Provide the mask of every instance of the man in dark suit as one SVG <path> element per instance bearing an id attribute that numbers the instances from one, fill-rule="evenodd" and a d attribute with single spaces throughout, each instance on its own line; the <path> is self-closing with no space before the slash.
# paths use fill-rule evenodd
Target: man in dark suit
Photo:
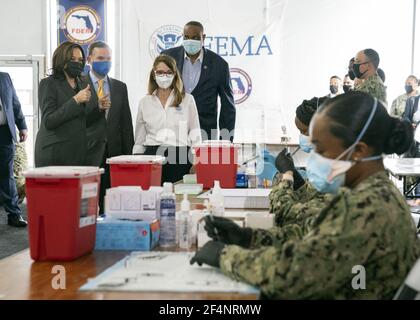
<path id="1" fill-rule="evenodd" d="M 100 41 L 92 43 L 89 47 L 88 60 L 91 67 L 91 71 L 86 77 L 85 81 L 90 83 L 90 87 L 94 89 L 91 100 L 86 104 L 87 120 L 87 141 L 88 145 L 87 156 L 87 165 L 97 166 L 105 168 L 105 173 L 102 177 L 101 182 L 99 207 L 101 216 L 104 212 L 104 197 L 106 189 L 110 187 L 109 167 L 106 164 L 106 158 L 122 155 L 127 155 L 132 154 L 132 149 L 134 144 L 134 140 L 132 120 L 128 99 L 127 87 L 125 83 L 109 77 L 107 75 L 111 67 L 111 50 L 106 43 Z"/>
<path id="2" fill-rule="evenodd" d="M 15 227 L 26 227 L 27 223 L 21 216 L 22 213 L 18 205 L 18 195 L 13 173 L 13 164 L 15 148 L 14 142 L 17 142 L 16 127 L 19 129 L 19 141 L 22 142 L 26 140 L 27 136 L 27 128 L 24 116 L 21 109 L 21 105 L 18 98 L 9 74 L 0 72 L 0 198 L 2 198 L 4 207 L 8 215 L 8 225 Z"/>
<path id="3" fill-rule="evenodd" d="M 195 99 L 199 115 L 201 129 L 205 131 L 208 139 L 218 139 L 217 130 L 218 109 L 217 98 L 220 97 L 221 103 L 219 121 L 220 137 L 225 140 L 229 140 L 233 141 L 236 113 L 228 63 L 221 57 L 215 53 L 203 47 L 205 36 L 203 27 L 201 23 L 194 21 L 190 21 L 184 26 L 183 45 L 179 47 L 169 49 L 162 52 L 173 57 L 176 61 L 179 70 L 182 75 L 185 91 L 192 94 Z M 204 133 L 202 138 L 205 139 Z"/>

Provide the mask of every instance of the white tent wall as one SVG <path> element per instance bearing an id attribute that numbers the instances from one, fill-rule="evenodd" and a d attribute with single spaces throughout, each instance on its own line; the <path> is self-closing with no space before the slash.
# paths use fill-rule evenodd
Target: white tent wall
<path id="1" fill-rule="evenodd" d="M 46 53 L 47 26 L 46 11 L 46 0 L 0 0 L 0 55 L 42 55 Z"/>
<path id="2" fill-rule="evenodd" d="M 420 13 L 420 2 L 416 0 L 415 3 L 416 3 L 414 12 L 415 12 L 414 34 L 413 55 L 413 73 L 416 75 L 420 75 L 420 59 L 416 59 L 416 55 L 418 56 L 420 52 L 420 19 L 419 21 Z"/>
<path id="3" fill-rule="evenodd" d="M 206 34 L 232 35 L 234 29 L 238 37 L 244 34 L 252 34 L 257 35 L 262 32 L 261 27 L 271 32 L 271 48 L 277 60 L 267 59 L 259 67 L 259 79 L 253 83 L 255 93 L 259 90 L 258 99 L 249 98 L 247 102 L 237 106 L 238 119 L 237 127 L 258 126 L 265 132 L 265 142 L 278 141 L 278 130 L 273 130 L 273 126 L 285 124 L 294 141 L 297 142 L 297 131 L 294 126 L 294 114 L 296 106 L 304 99 L 328 94 L 329 76 L 336 75 L 343 77 L 346 72 L 348 62 L 360 49 L 372 48 L 378 51 L 381 57 L 380 67 L 385 71 L 389 106 L 395 97 L 403 92 L 404 81 L 411 70 L 413 11 L 413 0 L 295 0 L 291 1 L 283 0 L 189 0 L 167 1 L 163 0 L 147 1 L 125 0 L 121 2 L 121 68 L 122 80 L 128 83 L 131 106 L 134 120 L 137 113 L 138 101 L 146 92 L 147 76 L 151 66 L 151 57 L 147 63 L 141 59 L 143 53 L 150 50 L 144 45 L 153 30 L 145 30 L 144 26 L 151 22 L 157 25 L 181 25 L 190 20 L 198 20 L 204 24 Z M 256 121 L 257 110 L 263 110 L 266 119 Z M 270 101 L 264 101 L 263 95 L 270 96 Z"/>
<path id="4" fill-rule="evenodd" d="M 404 92 L 404 81 L 411 71 L 412 25 L 413 15 L 413 0 L 354 0 L 350 1 L 340 0 L 299 0 L 289 1 L 284 13 L 282 33 L 281 89 L 282 93 L 280 106 L 288 111 L 288 116 L 292 117 L 296 106 L 304 99 L 327 94 L 329 89 L 329 78 L 333 75 L 337 75 L 343 78 L 347 70 L 348 61 L 361 49 L 370 48 L 377 50 L 381 58 L 380 67 L 385 71 L 388 100 L 388 107 L 396 96 Z"/>
<path id="5" fill-rule="evenodd" d="M 140 99 L 146 92 L 148 74 L 151 68 L 153 60 L 153 54 L 150 45 L 156 31 L 164 26 L 175 27 L 182 31 L 182 27 L 188 20 L 198 20 L 204 24 L 207 37 L 205 44 L 208 48 L 221 54 L 229 63 L 231 68 L 238 68 L 242 70 L 246 65 L 246 72 L 252 80 L 252 93 L 248 97 L 246 102 L 238 105 L 238 119 L 236 129 L 236 136 L 247 133 L 247 141 L 255 141 L 257 134 L 264 140 L 264 126 L 263 111 L 280 99 L 279 85 L 280 63 L 280 39 L 276 35 L 279 31 L 281 17 L 285 1 L 248 1 L 245 6 L 241 0 L 227 1 L 220 0 L 204 1 L 185 0 L 174 2 L 158 0 L 153 3 L 153 7 L 150 3 L 135 1 L 121 1 L 122 7 L 122 73 L 122 78 L 128 82 L 136 83 L 134 91 L 129 93 L 134 117 L 137 113 L 137 106 Z M 267 68 L 275 73 L 271 76 L 269 85 L 263 85 L 268 78 L 265 73 L 260 71 Z M 165 9 L 157 12 L 156 7 Z M 232 12 L 236 13 L 232 20 Z M 278 105 L 273 108 L 279 110 Z"/>

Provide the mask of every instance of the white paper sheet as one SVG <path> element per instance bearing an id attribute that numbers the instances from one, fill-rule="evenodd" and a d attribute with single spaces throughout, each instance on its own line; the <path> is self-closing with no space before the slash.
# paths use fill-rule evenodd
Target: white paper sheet
<path id="1" fill-rule="evenodd" d="M 258 294 L 259 292 L 255 287 L 233 280 L 227 277 L 218 269 L 206 266 L 190 265 L 189 262 L 194 253 L 190 252 L 133 252 L 131 255 L 125 258 L 95 278 L 91 280 L 79 290 L 86 291 L 137 291 L 160 292 L 232 292 L 248 294 Z"/>
<path id="2" fill-rule="evenodd" d="M 271 191 L 271 189 L 262 189 L 264 188 L 256 189 L 252 188 L 246 189 L 248 188 L 242 189 L 238 188 L 236 189 L 221 189 L 222 195 L 225 197 L 268 197 L 268 196 Z M 198 196 L 197 198 L 204 199 L 208 199 L 210 195 L 211 191 L 208 191 Z"/>
<path id="3" fill-rule="evenodd" d="M 222 193 L 224 197 L 224 204 L 225 208 L 231 208 L 254 209 L 267 209 L 269 206 L 269 201 L 268 196 L 272 189 L 221 189 Z M 210 195 L 210 190 L 197 197 L 203 199 L 208 199 Z"/>

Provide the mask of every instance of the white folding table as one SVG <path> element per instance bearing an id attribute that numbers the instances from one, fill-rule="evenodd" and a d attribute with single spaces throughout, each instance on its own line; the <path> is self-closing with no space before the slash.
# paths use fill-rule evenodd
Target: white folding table
<path id="1" fill-rule="evenodd" d="M 417 186 L 420 182 L 420 158 L 384 158 L 384 165 L 388 172 L 393 176 L 400 180 L 403 179 L 403 193 L 406 198 L 420 198 L 415 195 L 411 195 L 411 193 Z M 408 177 L 419 177 L 414 184 L 408 186 L 406 179 Z"/>

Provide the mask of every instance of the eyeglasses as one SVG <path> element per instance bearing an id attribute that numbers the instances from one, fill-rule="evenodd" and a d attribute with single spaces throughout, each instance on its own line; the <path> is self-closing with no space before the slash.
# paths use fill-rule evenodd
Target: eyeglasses
<path id="1" fill-rule="evenodd" d="M 168 77 L 173 75 L 174 74 L 173 72 L 169 70 L 170 71 L 166 71 L 156 70 L 158 71 L 154 71 L 154 72 L 156 76 L 160 76 L 164 75 Z"/>
<path id="2" fill-rule="evenodd" d="M 354 64 L 361 65 L 369 63 L 371 61 L 362 62 L 358 62 L 354 61 Z"/>

